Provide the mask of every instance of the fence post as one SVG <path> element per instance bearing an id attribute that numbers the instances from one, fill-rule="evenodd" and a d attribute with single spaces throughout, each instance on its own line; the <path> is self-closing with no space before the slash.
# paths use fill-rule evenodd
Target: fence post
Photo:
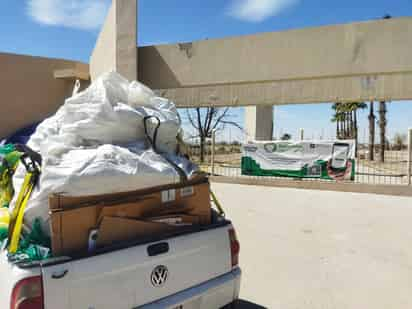
<path id="1" fill-rule="evenodd" d="M 212 133 L 212 143 L 211 148 L 212 146 L 211 153 L 211 174 L 214 175 L 215 173 L 215 152 L 216 134 L 216 130 L 213 130 Z"/>
<path id="2" fill-rule="evenodd" d="M 411 185 L 412 163 L 412 128 L 409 128 L 408 131 L 408 169 L 407 173 L 408 177 L 408 185 Z"/>

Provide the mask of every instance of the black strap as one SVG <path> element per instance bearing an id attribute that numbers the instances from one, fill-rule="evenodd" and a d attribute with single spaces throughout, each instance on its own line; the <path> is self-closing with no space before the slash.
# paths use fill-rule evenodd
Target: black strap
<path id="1" fill-rule="evenodd" d="M 145 117 L 144 118 L 144 125 L 145 135 L 151 146 L 154 150 L 157 154 L 158 153 L 157 148 L 157 141 L 158 129 L 159 129 L 161 124 L 161 120 L 156 116 L 147 116 Z M 153 133 L 153 137 L 150 136 L 148 131 L 148 127 L 147 122 L 151 119 L 155 119 L 157 122 L 156 126 Z"/>
<path id="2" fill-rule="evenodd" d="M 145 135 L 150 144 L 154 151 L 156 153 L 161 156 L 171 165 L 172 165 L 179 175 L 181 184 L 182 183 L 186 183 L 188 180 L 187 176 L 184 170 L 181 168 L 175 163 L 157 149 L 157 141 L 158 131 L 161 125 L 161 120 L 156 116 L 147 116 L 142 120 L 144 121 L 144 125 Z M 149 135 L 147 122 L 151 119 L 155 119 L 157 122 L 157 124 L 155 128 L 152 136 Z"/>
<path id="3" fill-rule="evenodd" d="M 42 163 L 42 158 L 40 154 L 36 152 L 26 145 L 20 144 L 15 144 L 14 146 L 16 150 L 22 153 L 22 155 L 20 159 L 22 163 L 25 167 L 28 172 L 36 173 L 38 172 L 39 174 L 39 167 L 41 167 Z"/>

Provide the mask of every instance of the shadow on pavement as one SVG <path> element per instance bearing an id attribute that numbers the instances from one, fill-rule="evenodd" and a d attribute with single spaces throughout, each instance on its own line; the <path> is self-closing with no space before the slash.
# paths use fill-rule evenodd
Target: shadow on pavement
<path id="1" fill-rule="evenodd" d="M 243 300 L 238 300 L 234 308 L 237 309 L 266 309 L 268 308 L 254 303 L 253 303 Z"/>

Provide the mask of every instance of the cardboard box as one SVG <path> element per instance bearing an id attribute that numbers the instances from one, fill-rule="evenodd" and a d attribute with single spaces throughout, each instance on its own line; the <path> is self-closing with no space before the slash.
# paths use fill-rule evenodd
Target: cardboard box
<path id="1" fill-rule="evenodd" d="M 210 185 L 207 178 L 203 178 L 183 184 L 166 186 L 131 192 L 85 197 L 68 197 L 61 195 L 54 195 L 49 198 L 52 251 L 55 256 L 66 255 L 79 252 L 87 252 L 90 230 L 100 229 L 98 245 L 104 245 L 118 241 L 134 239 L 143 236 L 166 232 L 179 228 L 179 224 L 170 224 L 176 216 L 187 216 L 180 220 L 185 223 L 204 225 L 211 223 Z"/>
<path id="2" fill-rule="evenodd" d="M 85 207 L 98 204 L 109 205 L 119 204 L 121 202 L 128 202 L 138 200 L 145 196 L 155 193 L 163 192 L 175 189 L 176 190 L 181 190 L 181 197 L 187 197 L 191 195 L 192 191 L 189 187 L 194 186 L 198 187 L 199 185 L 206 184 L 209 186 L 209 179 L 204 175 L 202 174 L 184 183 L 166 185 L 133 191 L 90 196 L 65 196 L 64 193 L 60 194 L 53 194 L 49 196 L 49 207 L 52 212 L 57 210 L 63 210 L 76 209 L 81 207 Z M 173 197 L 172 194 L 163 193 L 164 199 Z M 198 192 L 198 189 L 195 194 L 204 194 L 204 192 Z M 210 189 L 208 187 L 208 194 L 210 193 Z"/>

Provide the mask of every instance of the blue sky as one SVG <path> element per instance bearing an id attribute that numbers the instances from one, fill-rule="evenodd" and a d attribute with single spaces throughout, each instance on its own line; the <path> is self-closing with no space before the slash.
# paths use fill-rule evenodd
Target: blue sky
<path id="1" fill-rule="evenodd" d="M 385 14 L 390 14 L 395 17 L 412 15 L 412 0 L 406 0 L 328 0 L 175 0 L 139 0 L 139 14 L 138 41 L 140 45 L 178 42 L 290 29 L 367 20 L 379 18 Z M 5 52 L 88 61 L 110 1 L 105 0 L 2 0 L 0 36 L 0 51 Z M 306 106 L 286 106 L 277 108 L 275 114 L 275 132 L 291 132 L 295 136 L 300 127 L 305 127 L 308 136 L 319 137 L 323 131 L 325 136 L 333 135 L 334 126 L 329 121 L 331 113 L 329 105 L 310 105 Z M 405 132 L 412 123 L 408 118 L 412 111 L 412 104 L 402 103 L 390 103 L 389 108 L 389 137 L 398 131 Z M 367 111 L 361 113 L 361 132 L 365 130 Z M 243 121 L 243 109 L 236 109 L 234 118 Z M 230 133 L 233 137 L 239 133 Z"/>

